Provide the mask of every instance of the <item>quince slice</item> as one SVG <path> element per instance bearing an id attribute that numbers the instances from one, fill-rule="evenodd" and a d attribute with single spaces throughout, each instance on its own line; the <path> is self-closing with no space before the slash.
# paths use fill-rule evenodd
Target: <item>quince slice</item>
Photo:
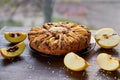
<path id="1" fill-rule="evenodd" d="M 1 48 L 0 51 L 1 55 L 5 58 L 12 58 L 18 56 L 22 53 L 23 53 L 23 52 L 25 48 L 25 43 L 23 42 L 21 42 L 11 47 L 7 48 Z"/>
<path id="2" fill-rule="evenodd" d="M 25 40 L 27 36 L 26 33 L 22 32 L 5 32 L 4 35 L 5 39 L 10 42 L 13 43 L 17 43 L 21 42 Z"/>

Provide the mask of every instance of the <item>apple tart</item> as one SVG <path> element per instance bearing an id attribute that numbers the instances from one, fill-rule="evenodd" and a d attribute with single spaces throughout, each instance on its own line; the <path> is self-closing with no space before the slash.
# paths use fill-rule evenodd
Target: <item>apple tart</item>
<path id="1" fill-rule="evenodd" d="M 30 42 L 30 47 L 37 51 L 45 54 L 56 55 L 64 55 L 68 53 L 69 52 L 78 52 L 88 47 L 90 43 L 91 33 L 86 26 L 80 25 L 74 23 L 68 22 L 53 22 L 49 23 L 46 23 L 41 26 L 43 27 L 32 27 L 31 29 L 28 33 L 28 38 Z"/>

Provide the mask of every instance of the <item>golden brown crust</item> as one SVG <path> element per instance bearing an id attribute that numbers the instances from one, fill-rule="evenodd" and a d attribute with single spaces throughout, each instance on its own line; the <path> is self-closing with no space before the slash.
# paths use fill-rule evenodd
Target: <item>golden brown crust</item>
<path id="1" fill-rule="evenodd" d="M 78 25 L 74 23 L 66 22 L 61 22 L 57 23 L 47 23 L 42 26 L 44 27 L 35 27 L 31 28 L 31 29 L 28 34 L 28 38 L 30 42 L 30 46 L 34 49 L 45 54 L 58 55 L 63 55 L 69 52 L 78 52 L 84 49 L 89 46 L 90 43 L 91 33 L 86 27 L 82 25 Z"/>

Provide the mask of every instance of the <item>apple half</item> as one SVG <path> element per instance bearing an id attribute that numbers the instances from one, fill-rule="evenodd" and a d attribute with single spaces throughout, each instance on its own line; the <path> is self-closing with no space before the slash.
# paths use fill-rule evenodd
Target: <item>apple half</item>
<path id="1" fill-rule="evenodd" d="M 120 43 L 120 37 L 116 32 L 114 29 L 110 28 L 101 28 L 103 29 L 99 29 L 98 32 L 97 30 L 94 37 L 99 46 L 101 46 L 103 48 L 108 49 L 112 48 L 116 46 Z"/>
<path id="2" fill-rule="evenodd" d="M 89 65 L 89 63 L 83 59 L 83 58 L 72 52 L 71 52 L 67 54 L 66 54 L 64 58 L 64 65 L 69 69 L 75 71 L 82 71 L 86 69 Z"/>
<path id="3" fill-rule="evenodd" d="M 25 48 L 25 43 L 23 42 L 21 42 L 11 47 L 7 48 L 1 48 L 0 51 L 1 55 L 5 58 L 7 59 L 8 58 L 12 58 L 18 56 L 22 53 L 23 53 L 23 52 Z"/>
<path id="4" fill-rule="evenodd" d="M 120 67 L 120 63 L 119 59 L 111 57 L 112 56 L 106 53 L 100 53 L 97 57 L 96 62 L 97 60 L 97 63 L 99 66 L 101 68 L 108 71 L 114 71 L 119 69 Z"/>
<path id="5" fill-rule="evenodd" d="M 25 32 L 4 32 L 4 36 L 6 40 L 12 43 L 17 43 L 21 42 L 25 40 L 27 36 Z"/>

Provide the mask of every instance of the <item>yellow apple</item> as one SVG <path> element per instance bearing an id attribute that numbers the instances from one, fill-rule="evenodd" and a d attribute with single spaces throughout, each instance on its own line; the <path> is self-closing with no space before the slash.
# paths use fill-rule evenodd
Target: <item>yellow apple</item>
<path id="1" fill-rule="evenodd" d="M 116 32 L 114 29 L 110 28 L 101 28 L 103 29 L 99 29 L 98 32 L 97 30 L 94 37 L 99 46 L 101 46 L 103 48 L 108 49 L 112 48 L 116 46 L 120 43 L 120 37 Z"/>
<path id="2" fill-rule="evenodd" d="M 97 63 L 99 66 L 101 68 L 108 71 L 114 71 L 120 68 L 120 63 L 119 59 L 111 57 L 112 56 L 106 53 L 100 53 L 97 57 L 96 62 L 97 60 Z"/>
<path id="3" fill-rule="evenodd" d="M 67 68 L 74 71 L 81 71 L 86 69 L 89 65 L 89 63 L 83 59 L 83 58 L 72 52 L 71 52 L 67 54 L 66 54 L 64 58 L 64 63 Z"/>
<path id="4" fill-rule="evenodd" d="M 13 43 L 17 43 L 21 42 L 25 40 L 27 36 L 26 33 L 22 32 L 5 32 L 4 35 L 5 39 L 10 42 Z"/>
<path id="5" fill-rule="evenodd" d="M 18 56 L 22 53 L 23 53 L 23 52 L 25 48 L 25 43 L 23 42 L 21 42 L 11 47 L 7 48 L 1 48 L 0 51 L 1 55 L 5 58 L 7 59 L 8 58 L 12 58 Z"/>

